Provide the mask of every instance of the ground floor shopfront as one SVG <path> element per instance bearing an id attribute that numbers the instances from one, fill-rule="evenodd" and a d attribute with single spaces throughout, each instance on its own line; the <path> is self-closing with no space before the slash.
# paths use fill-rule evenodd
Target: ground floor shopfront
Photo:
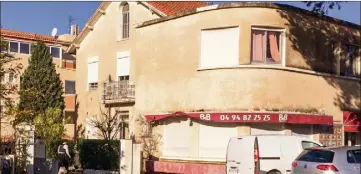
<path id="1" fill-rule="evenodd" d="M 333 116 L 299 113 L 261 112 L 224 112 L 220 113 L 212 112 L 194 112 L 188 113 L 178 112 L 171 114 L 156 114 L 146 115 L 147 120 L 152 122 L 155 128 L 156 132 L 162 134 L 162 142 L 159 155 L 161 160 L 148 163 L 148 167 L 156 172 L 179 173 L 224 173 L 225 169 L 226 151 L 229 139 L 236 136 L 269 134 L 292 135 L 303 136 L 312 139 L 318 140 L 321 133 L 328 129 L 327 128 L 333 125 Z"/>

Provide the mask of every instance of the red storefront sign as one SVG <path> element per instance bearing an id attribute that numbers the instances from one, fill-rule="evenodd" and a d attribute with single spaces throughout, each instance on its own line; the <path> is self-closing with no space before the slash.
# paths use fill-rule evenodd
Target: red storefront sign
<path id="1" fill-rule="evenodd" d="M 168 117 L 174 117 L 181 116 L 200 120 L 212 122 L 237 123 L 250 123 L 254 122 L 275 123 L 280 123 L 301 124 L 324 124 L 333 125 L 333 117 L 331 116 L 311 114 L 295 113 L 287 113 L 265 112 L 225 112 L 219 113 L 221 112 L 190 112 L 188 113 L 180 112 L 169 114 L 158 114 L 146 115 L 147 121 L 155 121 L 167 118 Z"/>
<path id="2" fill-rule="evenodd" d="M 356 113 L 348 111 L 344 111 L 343 114 L 344 128 L 344 132 L 360 132 L 361 130 L 361 113 Z"/>

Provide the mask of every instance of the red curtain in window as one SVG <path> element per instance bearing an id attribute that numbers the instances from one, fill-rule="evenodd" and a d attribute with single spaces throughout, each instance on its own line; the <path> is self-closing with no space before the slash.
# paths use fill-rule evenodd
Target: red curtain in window
<path id="1" fill-rule="evenodd" d="M 280 55 L 278 42 L 277 37 L 277 33 L 275 32 L 268 32 L 268 37 L 270 45 L 270 51 L 272 58 L 275 62 L 280 62 Z"/>
<path id="2" fill-rule="evenodd" d="M 265 32 L 263 31 L 253 31 L 252 34 L 252 60 L 258 62 L 264 62 L 265 54 L 264 56 L 265 52 L 264 48 L 265 49 L 266 48 L 265 43 L 266 36 L 265 38 Z"/>

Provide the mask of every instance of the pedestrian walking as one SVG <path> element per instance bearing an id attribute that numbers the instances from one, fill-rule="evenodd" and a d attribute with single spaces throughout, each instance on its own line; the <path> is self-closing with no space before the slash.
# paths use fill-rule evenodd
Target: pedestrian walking
<path id="1" fill-rule="evenodd" d="M 66 142 L 64 142 L 60 145 L 59 145 L 58 149 L 58 153 L 60 162 L 59 167 L 59 171 L 60 173 L 60 168 L 62 167 L 66 169 L 66 173 L 69 169 L 69 164 L 71 159 L 71 155 L 70 157 L 68 146 Z"/>

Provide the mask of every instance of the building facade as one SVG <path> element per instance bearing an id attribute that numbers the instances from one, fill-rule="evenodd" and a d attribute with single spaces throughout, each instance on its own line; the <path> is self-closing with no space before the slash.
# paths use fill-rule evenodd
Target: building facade
<path id="1" fill-rule="evenodd" d="M 21 72 L 22 74 L 28 65 L 28 60 L 31 55 L 31 45 L 36 43 L 38 40 L 42 40 L 48 46 L 54 62 L 56 68 L 56 72 L 60 74 L 60 78 L 64 86 L 64 95 L 65 105 L 64 114 L 66 121 L 66 134 L 64 138 L 68 139 L 72 139 L 74 136 L 74 130 L 75 123 L 74 119 L 76 119 L 75 104 L 76 99 L 75 82 L 76 68 L 75 55 L 69 54 L 65 52 L 68 47 L 76 36 L 74 35 L 66 34 L 54 37 L 46 35 L 42 35 L 18 31 L 6 29 L 1 29 L 1 36 L 3 40 L 8 44 L 8 50 L 1 50 L 3 51 L 7 51 L 15 57 L 20 59 L 16 61 L 24 66 Z M 19 90 L 20 84 L 20 75 L 15 76 L 14 74 L 5 74 L 5 76 L 1 77 L 1 83 L 9 83 L 16 84 Z M 10 120 L 3 120 L 1 136 L 5 139 L 13 136 L 13 130 L 10 124 L 8 124 Z M 19 100 L 18 95 L 14 96 L 15 103 Z M 2 108 L 4 103 L 1 103 Z M 75 26 L 71 27 L 74 29 Z"/>
<path id="2" fill-rule="evenodd" d="M 130 117 L 137 114 L 134 109 L 135 99 L 135 82 L 136 78 L 134 66 L 134 60 L 131 56 L 131 50 L 136 47 L 138 42 L 135 38 L 135 26 L 143 22 L 153 19 L 157 19 L 178 13 L 182 11 L 207 5 L 207 3 L 199 2 L 102 2 L 96 11 L 87 23 L 82 31 L 77 37 L 69 48 L 68 51 L 77 55 L 77 64 L 82 66 L 77 67 L 76 83 L 77 101 L 79 103 L 78 118 L 78 124 L 82 126 L 85 138 L 102 138 L 97 130 L 91 122 L 100 117 L 102 111 L 108 113 L 107 109 L 112 110 L 107 116 L 119 115 L 124 124 L 121 129 L 121 134 L 115 136 L 122 138 L 129 138 L 134 132 L 130 122 L 134 121 Z"/>
<path id="3" fill-rule="evenodd" d="M 77 70 L 77 90 L 80 104 L 78 124 L 83 124 L 87 129 L 86 120 L 97 114 L 99 105 L 111 105 L 127 112 L 131 133 L 139 137 L 140 128 L 135 119 L 144 116 L 152 127 L 151 135 L 160 134 L 162 139 L 159 145 L 159 151 L 153 155 L 161 159 L 151 164 L 154 170 L 159 172 L 182 173 L 189 173 L 194 170 L 212 173 L 224 172 L 226 148 L 230 137 L 246 135 L 275 134 L 305 136 L 331 146 L 360 144 L 360 98 L 360 26 L 328 17 L 321 17 L 307 11 L 284 5 L 276 5 L 265 3 L 236 3 L 195 7 L 164 16 L 152 14 L 153 7 L 146 3 L 129 2 L 129 12 L 127 17 L 123 12 L 124 7 L 122 3 L 103 3 L 89 22 L 88 29 L 75 40 L 69 50 L 77 52 L 77 64 L 81 65 Z M 129 39 L 124 39 L 124 26 L 131 26 L 128 35 Z M 117 24 L 128 17 L 131 22 Z M 89 129 L 85 132 L 90 136 L 93 130 Z"/>

